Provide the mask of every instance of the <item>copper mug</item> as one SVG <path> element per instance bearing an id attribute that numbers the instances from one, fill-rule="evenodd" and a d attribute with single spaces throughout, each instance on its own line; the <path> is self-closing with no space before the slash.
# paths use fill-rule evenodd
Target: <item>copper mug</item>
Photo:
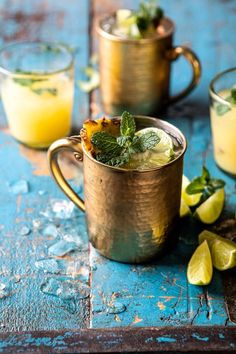
<path id="1" fill-rule="evenodd" d="M 115 16 L 109 16 L 99 21 L 97 27 L 97 31 L 99 38 L 99 52 L 100 82 L 101 97 L 104 110 L 107 114 L 114 115 L 120 115 L 125 109 L 135 114 L 154 115 L 167 105 L 175 102 L 183 98 L 190 93 L 199 81 L 201 73 L 201 68 L 200 63 L 197 57 L 189 48 L 182 46 L 172 47 L 174 28 L 174 23 L 168 18 L 164 18 L 161 22 L 161 27 L 163 32 L 151 38 L 137 39 L 126 39 L 112 34 L 110 28 L 114 20 Z M 171 62 L 181 56 L 182 54 L 192 66 L 192 77 L 190 83 L 183 91 L 170 98 L 169 87 L 171 67 Z"/>
<path id="2" fill-rule="evenodd" d="M 177 223 L 179 216 L 183 162 L 183 158 L 186 148 L 186 139 L 179 129 L 172 125 L 159 119 L 142 116 L 135 116 L 137 127 L 141 129 L 149 126 L 163 129 L 178 140 L 181 145 L 181 152 L 176 158 L 165 165 L 151 170 L 138 171 L 112 167 L 97 161 L 87 152 L 79 136 L 69 137 L 55 141 L 50 147 L 48 153 L 49 166 L 53 177 L 62 190 L 81 210 L 85 212 L 90 243 L 103 255 L 113 260 L 130 263 L 138 263 L 147 261 L 155 257 L 162 250 L 164 245 Z M 58 165 L 58 153 L 64 150 L 68 150 L 74 153 L 76 159 L 83 160 L 84 186 L 84 201 L 78 196 L 65 179 Z"/>

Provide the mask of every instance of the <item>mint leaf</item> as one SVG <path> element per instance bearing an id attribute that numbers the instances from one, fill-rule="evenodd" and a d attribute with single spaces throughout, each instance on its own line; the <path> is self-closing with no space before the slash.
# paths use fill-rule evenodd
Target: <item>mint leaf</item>
<path id="1" fill-rule="evenodd" d="M 218 116 L 222 116 L 223 115 L 232 109 L 228 106 L 223 104 L 218 104 L 216 107 L 216 111 Z"/>
<path id="2" fill-rule="evenodd" d="M 136 127 L 135 121 L 133 117 L 129 112 L 125 111 L 124 111 L 121 117 L 121 119 L 120 132 L 122 136 L 128 136 L 133 137 L 135 133 Z"/>
<path id="3" fill-rule="evenodd" d="M 202 168 L 202 174 L 201 179 L 203 183 L 207 183 L 210 179 L 210 174 L 208 170 L 204 165 Z"/>
<path id="4" fill-rule="evenodd" d="M 225 186 L 225 182 L 223 180 L 219 179 L 211 179 L 210 182 L 210 184 L 215 190 L 223 188 Z"/>
<path id="5" fill-rule="evenodd" d="M 55 88 L 39 88 L 37 89 L 31 88 L 32 91 L 37 94 L 40 95 L 46 92 L 50 93 L 51 95 L 56 96 L 57 94 L 57 89 Z"/>
<path id="6" fill-rule="evenodd" d="M 222 181 L 224 180 L 211 178 L 210 174 L 208 170 L 205 166 L 203 166 L 202 171 L 202 175 L 199 177 L 194 178 L 191 183 L 187 186 L 186 191 L 190 195 L 198 193 L 202 193 L 200 203 L 204 202 L 206 200 L 212 195 L 219 189 L 224 187 L 226 182 Z"/>
<path id="7" fill-rule="evenodd" d="M 29 87 L 34 83 L 38 82 L 47 81 L 47 79 L 43 79 L 37 78 L 39 79 L 33 78 L 13 78 L 13 81 L 20 85 L 25 86 L 29 86 Z"/>
<path id="8" fill-rule="evenodd" d="M 117 167 L 125 164 L 129 162 L 130 156 L 129 154 L 123 154 L 125 155 L 121 155 L 116 157 L 111 158 L 110 160 L 106 162 L 107 165 L 112 166 L 117 166 Z"/>
<path id="9" fill-rule="evenodd" d="M 135 138 L 132 145 L 131 144 L 131 149 L 135 152 L 144 152 L 153 148 L 159 143 L 160 139 L 158 135 L 154 132 L 152 132 L 150 131 L 140 136 L 136 137 Z"/>
<path id="10" fill-rule="evenodd" d="M 232 88 L 231 91 L 231 96 L 234 101 L 233 103 L 236 104 L 236 88 Z"/>
<path id="11" fill-rule="evenodd" d="M 91 141 L 95 147 L 96 147 L 103 152 L 106 153 L 118 155 L 122 152 L 122 148 L 117 142 L 116 138 L 107 133 L 108 132 L 100 131 L 102 132 L 98 132 L 94 133 L 91 139 Z"/>
<path id="12" fill-rule="evenodd" d="M 128 146 L 130 142 L 131 143 L 132 142 L 132 138 L 129 136 L 121 136 L 117 137 L 117 143 L 122 147 Z"/>
<path id="13" fill-rule="evenodd" d="M 196 178 L 187 186 L 186 191 L 190 195 L 199 193 L 203 192 L 203 191 L 205 187 L 205 186 L 202 182 L 201 177 L 197 177 L 199 178 Z"/>
<path id="14" fill-rule="evenodd" d="M 136 22 L 138 27 L 140 31 L 147 31 L 150 26 L 157 27 L 161 18 L 163 17 L 164 13 L 162 9 L 158 6 L 157 5 L 156 1 L 152 1 L 150 0 L 146 2 L 142 1 L 139 6 L 139 8 L 135 13 L 137 19 Z"/>

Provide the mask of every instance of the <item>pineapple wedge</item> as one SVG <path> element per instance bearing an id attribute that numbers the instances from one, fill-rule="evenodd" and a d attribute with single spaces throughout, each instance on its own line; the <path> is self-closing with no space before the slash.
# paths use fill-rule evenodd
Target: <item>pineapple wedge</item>
<path id="1" fill-rule="evenodd" d="M 93 153 L 94 151 L 93 144 L 92 146 L 91 139 L 93 134 L 100 131 L 105 131 L 110 134 L 114 136 L 118 136 L 120 127 L 120 120 L 116 118 L 110 119 L 104 117 L 96 120 L 86 120 L 83 125 L 83 127 L 80 132 L 80 135 L 83 141 L 85 147 L 88 152 Z"/>

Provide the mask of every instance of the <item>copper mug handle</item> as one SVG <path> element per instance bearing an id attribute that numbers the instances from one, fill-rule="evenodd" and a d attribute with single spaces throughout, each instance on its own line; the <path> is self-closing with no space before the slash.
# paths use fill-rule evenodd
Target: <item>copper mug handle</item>
<path id="1" fill-rule="evenodd" d="M 85 212 L 85 203 L 77 194 L 72 188 L 66 180 L 59 166 L 58 161 L 58 156 L 59 152 L 67 150 L 74 153 L 75 158 L 80 161 L 84 160 L 83 159 L 83 152 L 82 147 L 81 140 L 80 136 L 71 136 L 71 137 L 60 139 L 54 142 L 49 148 L 47 155 L 49 164 L 49 168 L 52 175 L 54 179 L 60 188 L 74 204 L 84 212 Z"/>
<path id="2" fill-rule="evenodd" d="M 188 95 L 194 88 L 198 83 L 200 79 L 201 73 L 201 65 L 199 60 L 195 53 L 190 49 L 184 46 L 178 46 L 171 49 L 167 52 L 167 58 L 172 61 L 177 59 L 179 56 L 183 55 L 191 65 L 192 67 L 192 77 L 190 82 L 187 87 L 177 94 L 172 97 L 169 98 L 168 103 L 174 103 L 178 101 Z"/>

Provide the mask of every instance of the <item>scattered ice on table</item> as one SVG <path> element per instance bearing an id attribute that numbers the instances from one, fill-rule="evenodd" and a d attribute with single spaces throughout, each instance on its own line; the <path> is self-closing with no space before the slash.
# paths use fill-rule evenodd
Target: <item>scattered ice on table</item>
<path id="1" fill-rule="evenodd" d="M 77 246 L 78 248 L 82 248 L 83 246 L 83 241 L 80 236 L 77 232 L 77 231 L 72 229 L 69 233 L 62 234 L 63 239 L 67 242 L 74 242 Z"/>
<path id="2" fill-rule="evenodd" d="M 89 288 L 88 286 L 77 281 L 68 280 L 64 280 L 51 278 L 46 280 L 46 282 L 41 285 L 41 291 L 46 294 L 52 295 L 58 297 L 63 300 L 82 299 L 87 298 L 89 295 Z"/>
<path id="3" fill-rule="evenodd" d="M 34 229 L 36 229 L 40 228 L 43 224 L 42 220 L 40 219 L 34 219 L 32 222 Z"/>
<path id="4" fill-rule="evenodd" d="M 60 268 L 57 261 L 54 259 L 50 259 L 51 258 L 47 259 L 42 259 L 35 262 L 35 266 L 39 269 L 43 271 L 44 273 L 48 273 L 59 274 L 60 272 Z"/>
<path id="5" fill-rule="evenodd" d="M 80 218 L 76 219 L 76 224 L 72 223 L 69 224 L 60 228 L 60 232 L 63 239 L 70 242 L 75 242 L 80 250 L 86 250 L 88 247 L 88 239 L 87 230 L 85 225 L 81 223 Z"/>
<path id="6" fill-rule="evenodd" d="M 16 195 L 23 194 L 25 194 L 29 192 L 29 186 L 27 181 L 25 180 L 17 180 L 19 181 L 12 182 L 8 184 L 10 192 Z"/>
<path id="7" fill-rule="evenodd" d="M 9 296 L 10 294 L 8 290 L 7 289 L 6 284 L 2 283 L 0 283 L 0 299 L 3 299 Z"/>
<path id="8" fill-rule="evenodd" d="M 45 195 L 47 192 L 43 190 L 39 190 L 38 193 L 40 196 Z"/>
<path id="9" fill-rule="evenodd" d="M 60 240 L 48 248 L 48 252 L 50 255 L 57 256 L 63 256 L 72 251 L 78 249 L 78 247 L 76 243 L 74 242 L 68 242 L 64 240 Z"/>
<path id="10" fill-rule="evenodd" d="M 50 198 L 49 203 L 45 209 L 40 211 L 40 215 L 44 216 L 45 218 L 50 219 L 52 220 L 56 218 L 66 220 L 75 217 L 76 213 L 76 209 L 73 203 L 64 199 L 51 199 Z"/>
<path id="11" fill-rule="evenodd" d="M 62 219 L 68 219 L 72 217 L 73 216 L 74 208 L 75 208 L 74 204 L 70 201 L 69 201 L 62 199 L 51 199 L 50 201 L 50 205 L 53 212 L 57 218 Z"/>
<path id="12" fill-rule="evenodd" d="M 57 237 L 58 235 L 58 231 L 57 227 L 53 224 L 48 224 L 43 228 L 42 232 L 44 236 L 48 236 Z"/>
<path id="13" fill-rule="evenodd" d="M 122 303 L 115 301 L 111 303 L 107 308 L 107 312 L 110 314 L 118 314 L 123 312 L 126 311 L 126 306 Z"/>
<path id="14" fill-rule="evenodd" d="M 20 235 L 25 236 L 30 234 L 31 230 L 27 225 L 23 225 L 17 228 L 19 229 L 17 231 Z"/>

